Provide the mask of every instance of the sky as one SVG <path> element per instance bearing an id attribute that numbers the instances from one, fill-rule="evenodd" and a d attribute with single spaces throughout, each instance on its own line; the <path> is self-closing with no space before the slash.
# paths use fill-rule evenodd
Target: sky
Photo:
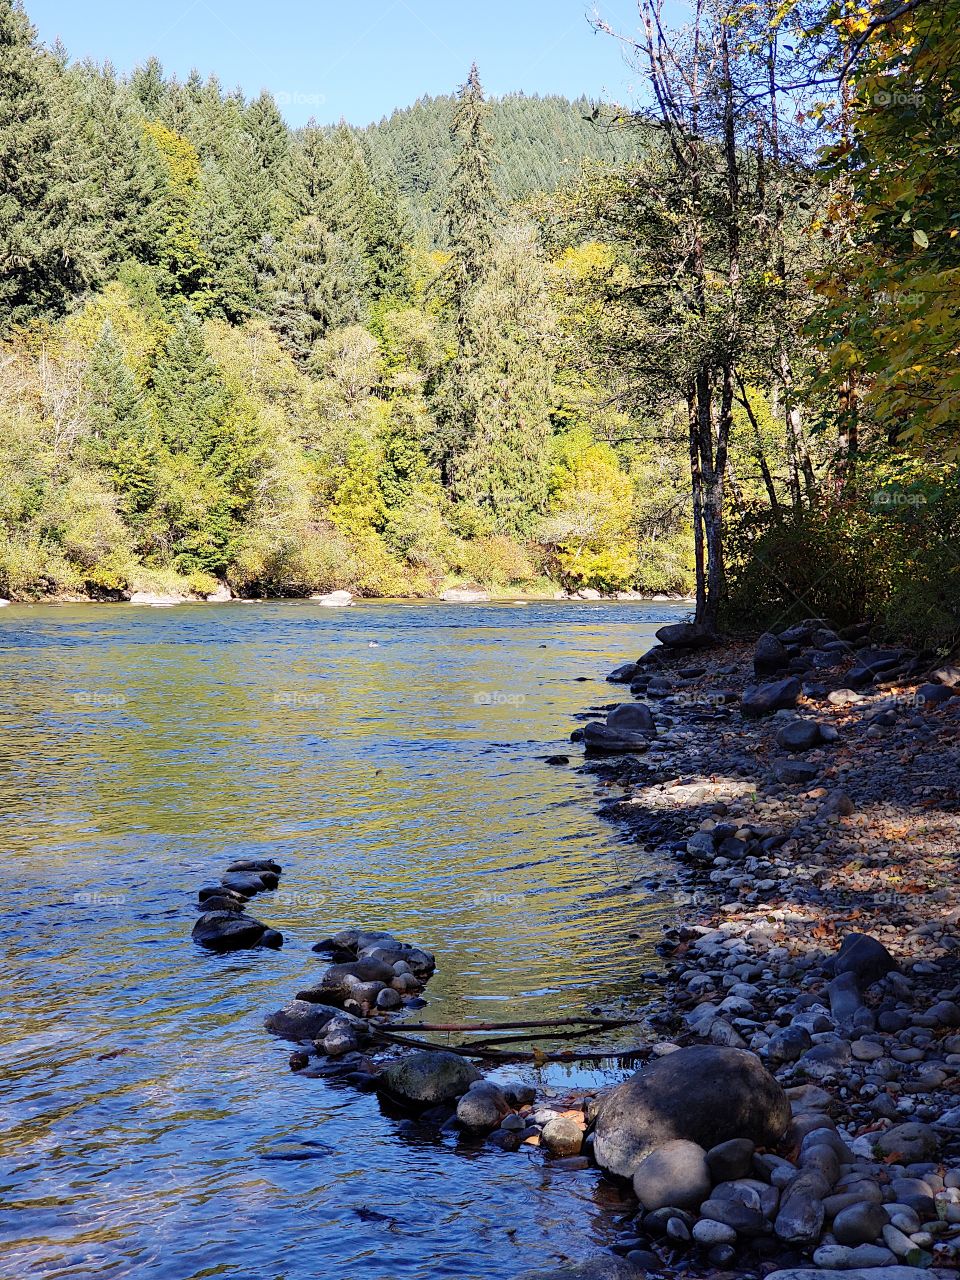
<path id="1" fill-rule="evenodd" d="M 61 39 L 72 59 L 110 61 L 119 71 L 128 72 L 151 55 L 158 56 L 166 71 L 184 78 L 192 68 L 217 75 L 228 90 L 239 86 L 251 97 L 266 89 L 272 92 L 289 123 L 296 127 L 313 117 L 323 124 L 345 119 L 361 127 L 424 95 L 452 92 L 465 78 L 474 59 L 489 95 L 518 91 L 630 101 L 636 76 L 624 60 L 622 45 L 607 35 L 595 34 L 586 19 L 594 0 L 356 0 L 164 0 L 25 0 L 25 7 L 45 44 Z M 620 31 L 634 32 L 638 23 L 635 0 L 599 0 L 598 11 Z"/>

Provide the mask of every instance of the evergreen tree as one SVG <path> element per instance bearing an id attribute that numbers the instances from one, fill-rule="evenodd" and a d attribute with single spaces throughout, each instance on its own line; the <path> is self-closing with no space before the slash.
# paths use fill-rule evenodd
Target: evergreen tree
<path id="1" fill-rule="evenodd" d="M 469 293 L 481 280 L 490 252 L 499 200 L 491 176 L 492 140 L 486 126 L 489 109 L 486 103 L 477 67 L 473 64 L 467 82 L 460 89 L 450 131 L 456 149 L 453 170 L 447 196 L 445 218 L 450 256 L 447 276 L 457 327 L 458 349 L 462 351 L 469 339 L 465 329 L 465 319 Z"/>
<path id="2" fill-rule="evenodd" d="M 159 203 L 160 233 L 152 252 L 152 259 L 161 269 L 163 285 L 168 293 L 175 293 L 191 299 L 201 311 L 208 303 L 207 292 L 213 267 L 202 241 L 201 168 L 198 154 L 186 138 L 159 122 L 148 122 L 143 126 L 148 145 L 163 174 L 162 194 Z"/>
<path id="3" fill-rule="evenodd" d="M 300 361 L 308 360 L 316 342 L 331 329 L 357 322 L 363 314 L 362 292 L 364 283 L 363 265 L 353 246 L 330 232 L 317 218 L 305 218 L 295 226 L 288 237 L 277 246 L 272 279 L 266 307 L 273 324 L 288 350 Z"/>
<path id="4" fill-rule="evenodd" d="M 163 451 L 163 517 L 169 531 L 171 560 L 182 573 L 198 568 L 209 573 L 222 574 L 237 555 L 242 541 L 244 517 L 252 506 L 264 454 L 264 443 L 256 413 L 242 395 L 228 384 L 207 351 L 201 324 L 188 309 L 181 311 L 156 368 L 153 381 L 153 412 Z"/>
<path id="5" fill-rule="evenodd" d="M 91 196 L 91 211 L 94 216 L 101 257 L 107 278 L 113 275 L 118 265 L 129 258 L 148 262 L 162 234 L 162 206 L 165 178 L 163 165 L 153 148 L 147 145 L 136 107 L 138 101 L 117 79 L 111 68 L 86 64 L 73 69 L 66 80 L 74 95 L 71 104 L 77 119 L 83 169 Z"/>
<path id="6" fill-rule="evenodd" d="M 93 462 L 107 473 L 118 496 L 119 509 L 129 524 L 135 527 L 142 524 L 154 500 L 156 491 L 156 444 L 149 411 L 143 394 L 120 346 L 111 323 L 107 320 L 89 357 L 83 381 L 85 399 L 86 451 Z"/>
<path id="7" fill-rule="evenodd" d="M 552 374 L 545 346 L 550 310 L 543 267 L 531 227 L 511 227 L 498 240 L 484 281 L 470 294 L 466 319 L 471 341 L 457 371 L 457 385 L 472 431 L 449 463 L 454 494 L 480 512 L 481 526 L 502 533 L 529 533 L 534 517 L 545 509 L 547 497 L 548 453 L 551 435 L 550 411 Z"/>
<path id="8" fill-rule="evenodd" d="M 438 426 L 434 442 L 436 458 L 448 483 L 454 478 L 456 459 L 464 454 L 478 431 L 477 415 L 481 400 L 477 386 L 478 367 L 484 358 L 474 296 L 490 260 L 498 200 L 490 178 L 491 140 L 484 124 L 488 110 L 475 64 L 460 91 L 450 130 L 457 147 L 447 201 L 446 218 L 450 255 L 443 281 L 454 324 L 455 354 L 444 373 L 437 405 Z"/>
<path id="9" fill-rule="evenodd" d="M 219 165 L 210 160 L 204 165 L 201 181 L 201 238 L 207 255 L 215 266 L 208 291 L 212 308 L 233 321 L 251 315 L 258 300 L 256 257 L 258 247 L 269 231 L 271 220 L 269 181 L 265 172 L 257 163 L 253 142 L 244 132 L 227 140 Z"/>
<path id="10" fill-rule="evenodd" d="M 85 221 L 90 211 L 87 180 L 68 163 L 74 151 L 68 131 L 72 122 L 63 110 L 62 69 L 57 60 L 42 51 L 19 0 L 0 0 L 0 172 L 4 176 L 0 199 L 0 308 L 7 322 L 21 322 L 33 316 L 63 311 L 72 295 L 82 289 L 98 272 L 97 254 Z"/>
<path id="11" fill-rule="evenodd" d="M 270 174 L 276 174 L 287 162 L 291 153 L 290 133 L 273 97 L 265 91 L 247 107 L 244 117 L 244 126 L 253 141 L 258 164 Z"/>
<path id="12" fill-rule="evenodd" d="M 158 118 L 167 90 L 162 65 L 156 57 L 150 57 L 145 64 L 136 68 L 130 78 L 130 88 L 133 96 L 144 114 L 149 118 Z"/>

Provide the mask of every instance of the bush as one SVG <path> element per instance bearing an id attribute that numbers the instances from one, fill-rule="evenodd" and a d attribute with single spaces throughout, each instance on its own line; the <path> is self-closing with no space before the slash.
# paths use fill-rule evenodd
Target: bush
<path id="1" fill-rule="evenodd" d="M 837 626 L 869 619 L 881 624 L 892 636 L 916 647 L 952 648 L 960 637 L 960 495 L 934 486 L 909 490 L 871 487 L 866 476 L 859 491 L 842 501 L 787 514 L 778 522 L 769 513 L 746 522 L 731 545 L 727 621 L 734 625 L 782 627 L 802 617 L 823 616 Z"/>
<path id="2" fill-rule="evenodd" d="M 460 544 L 456 567 L 458 572 L 486 585 L 503 587 L 520 585 L 529 581 L 535 576 L 536 570 L 524 546 L 506 535 L 491 535 Z"/>

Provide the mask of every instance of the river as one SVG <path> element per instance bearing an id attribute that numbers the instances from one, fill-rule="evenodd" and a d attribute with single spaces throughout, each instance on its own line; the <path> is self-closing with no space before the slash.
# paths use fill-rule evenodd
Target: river
<path id="1" fill-rule="evenodd" d="M 596 816 L 595 780 L 576 772 L 580 751 L 567 742 L 577 712 L 618 696 L 601 675 L 650 646 L 654 628 L 681 615 L 673 605 L 582 603 L 460 605 L 372 603 L 331 611 L 303 601 L 152 608 L 128 606 L 11 606 L 0 613 L 0 801 L 6 822 L 0 1025 L 0 1237 L 5 1275 L 157 1279 L 510 1280 L 530 1268 L 595 1251 L 611 1238 L 618 1193 L 591 1172 L 551 1172 L 539 1154 L 504 1154 L 388 1119 L 373 1096 L 289 1073 L 290 1046 L 265 1034 L 261 1019 L 323 971 L 311 944 L 346 924 L 387 929 L 436 953 L 440 969 L 427 990 L 430 1020 L 562 1016 L 642 992 L 666 907 L 625 886 L 655 869 Z M 237 858 L 273 856 L 285 867 L 279 892 L 257 899 L 250 911 L 285 934 L 284 950 L 210 956 L 190 943 L 196 891 Z M 529 1078 L 557 1091 L 616 1077 L 557 1065 Z M 553 768 L 542 757 L 561 750 L 572 764 Z M 297 1150 L 316 1159 L 276 1159 Z"/>

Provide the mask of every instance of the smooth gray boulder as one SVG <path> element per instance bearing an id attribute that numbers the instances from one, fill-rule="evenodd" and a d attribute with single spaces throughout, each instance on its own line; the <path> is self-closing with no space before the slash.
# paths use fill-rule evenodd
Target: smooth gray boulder
<path id="1" fill-rule="evenodd" d="M 607 727 L 619 733 L 638 734 L 656 734 L 656 727 L 653 715 L 649 707 L 639 702 L 628 702 L 620 705 L 609 712 L 606 721 Z"/>
<path id="2" fill-rule="evenodd" d="M 855 1270 L 843 1270 L 801 1267 L 778 1270 L 767 1275 L 766 1280 L 931 1280 L 931 1271 L 917 1267 L 897 1265 L 893 1266 L 856 1268 Z"/>
<path id="3" fill-rule="evenodd" d="M 921 1122 L 911 1121 L 896 1126 L 879 1135 L 874 1145 L 875 1152 L 880 1156 L 896 1157 L 899 1163 L 906 1164 L 921 1163 L 937 1159 L 940 1148 L 940 1139 L 936 1131 L 930 1126 Z"/>
<path id="4" fill-rule="evenodd" d="M 334 1007 L 294 999 L 264 1019 L 264 1025 L 267 1031 L 284 1039 L 295 1041 L 317 1039 L 324 1031 L 328 1023 L 339 1015 Z"/>
<path id="5" fill-rule="evenodd" d="M 690 1141 L 679 1139 L 664 1144 L 649 1154 L 637 1165 L 632 1178 L 635 1194 L 645 1210 L 650 1211 L 669 1206 L 694 1209 L 699 1207 L 710 1193 L 712 1182 L 704 1148 Z"/>
<path id="6" fill-rule="evenodd" d="M 588 722 L 582 728 L 582 740 L 586 748 L 593 751 L 612 753 L 639 752 L 648 751 L 650 744 L 650 732 L 634 733 L 612 727 L 600 722 Z"/>
<path id="7" fill-rule="evenodd" d="M 599 1102 L 593 1131 L 595 1159 L 602 1169 L 623 1177 L 631 1177 L 642 1160 L 654 1150 L 675 1139 L 687 1139 L 707 1150 L 733 1138 L 747 1138 L 757 1145 L 770 1146 L 779 1141 L 791 1122 L 791 1108 L 782 1087 L 754 1054 L 742 1049 L 709 1045 L 684 1048 L 657 1060 L 605 1094 Z"/>
<path id="8" fill-rule="evenodd" d="M 776 741 L 778 746 L 784 750 L 796 753 L 807 751 L 817 747 L 822 742 L 820 727 L 815 721 L 798 719 L 788 723 L 777 732 Z"/>
<path id="9" fill-rule="evenodd" d="M 716 644 L 718 640 L 716 633 L 706 627 L 696 623 L 687 622 L 668 624 L 658 629 L 655 634 L 658 641 L 668 648 L 704 648 Z"/>
<path id="10" fill-rule="evenodd" d="M 636 676 L 638 667 L 636 663 L 626 663 L 614 669 L 605 679 L 609 682 L 630 684 Z"/>
<path id="11" fill-rule="evenodd" d="M 452 1102 L 465 1094 L 472 1084 L 482 1078 L 480 1073 L 465 1057 L 446 1051 L 420 1051 L 390 1063 L 380 1077 L 379 1087 L 390 1097 L 397 1101 L 423 1107 Z"/>
<path id="12" fill-rule="evenodd" d="M 547 1120 L 543 1127 L 541 1135 L 541 1143 L 554 1155 L 561 1157 L 578 1155 L 582 1149 L 584 1134 L 582 1129 L 573 1118 L 557 1115 Z"/>
<path id="13" fill-rule="evenodd" d="M 824 965 L 824 972 L 837 976 L 847 973 L 852 974 L 861 988 L 878 981 L 897 968 L 895 959 L 880 942 L 866 934 L 850 933 L 843 938 L 839 952 Z"/>
<path id="14" fill-rule="evenodd" d="M 778 781 L 791 785 L 804 785 L 814 780 L 820 771 L 818 766 L 809 762 L 789 758 L 781 760 L 774 761 L 773 766 L 774 774 Z"/>
<path id="15" fill-rule="evenodd" d="M 471 1085 L 465 1094 L 459 1099 L 456 1111 L 457 1119 L 463 1127 L 473 1132 L 486 1133 L 498 1127 L 503 1119 L 512 1111 L 503 1091 L 493 1083 L 482 1080 Z"/>
<path id="16" fill-rule="evenodd" d="M 794 708 L 801 692 L 800 681 L 791 676 L 784 679 L 755 686 L 750 686 L 745 690 L 741 700 L 741 713 L 746 718 L 759 718 L 773 714 L 776 710 Z"/>
<path id="17" fill-rule="evenodd" d="M 754 670 L 756 677 L 768 676 L 776 674 L 787 666 L 789 659 L 786 647 L 779 638 L 771 633 L 764 633 L 758 638 L 753 659 Z"/>
<path id="18" fill-rule="evenodd" d="M 833 1235 L 839 1244 L 848 1245 L 872 1244 L 882 1236 L 882 1231 L 888 1220 L 886 1211 L 879 1204 L 868 1202 L 861 1202 L 846 1207 L 835 1217 L 832 1227 Z"/>
<path id="19" fill-rule="evenodd" d="M 366 959 L 329 966 L 317 984 L 297 992 L 297 999 L 322 1003 L 340 1002 L 355 995 L 357 983 L 378 983 L 389 985 L 396 976 L 391 966 L 376 960 Z M 369 993 L 375 1001 L 377 991 Z"/>

